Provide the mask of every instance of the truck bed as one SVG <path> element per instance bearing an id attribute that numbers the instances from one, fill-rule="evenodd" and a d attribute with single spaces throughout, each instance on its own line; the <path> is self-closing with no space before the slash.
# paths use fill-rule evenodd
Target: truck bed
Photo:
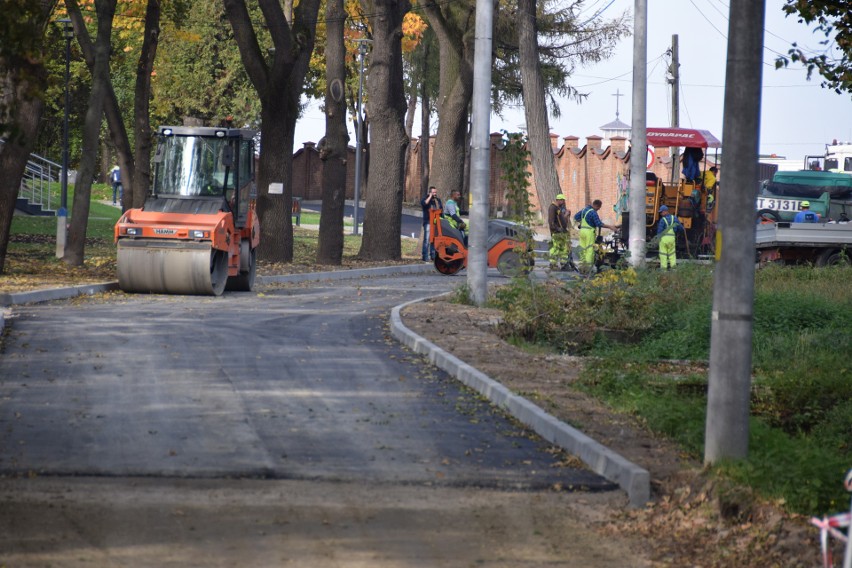
<path id="1" fill-rule="evenodd" d="M 784 246 L 822 247 L 852 245 L 852 223 L 801 223 L 780 222 L 776 223 L 757 225 L 755 241 L 757 249 Z"/>

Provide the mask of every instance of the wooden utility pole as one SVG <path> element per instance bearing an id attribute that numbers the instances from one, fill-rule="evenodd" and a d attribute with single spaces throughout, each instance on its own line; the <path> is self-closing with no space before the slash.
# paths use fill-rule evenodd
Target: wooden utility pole
<path id="1" fill-rule="evenodd" d="M 711 317 L 711 342 L 704 460 L 708 465 L 724 459 L 745 459 L 748 455 L 750 395 L 752 352 L 755 251 L 754 206 L 758 184 L 758 159 L 763 61 L 763 44 L 765 12 L 765 0 L 732 0 L 730 5 L 723 127 L 723 134 L 726 169 L 724 195 L 719 200 L 719 220 L 717 237 L 719 260 L 716 266 Z"/>
<path id="2" fill-rule="evenodd" d="M 671 127 L 679 127 L 679 56 L 678 35 L 674 34 L 672 37 L 671 58 L 672 57 L 669 71 L 670 75 L 669 81 L 672 86 L 672 108 Z M 679 148 L 675 146 L 672 150 L 672 165 L 671 184 L 678 182 L 680 176 L 679 155 Z"/>

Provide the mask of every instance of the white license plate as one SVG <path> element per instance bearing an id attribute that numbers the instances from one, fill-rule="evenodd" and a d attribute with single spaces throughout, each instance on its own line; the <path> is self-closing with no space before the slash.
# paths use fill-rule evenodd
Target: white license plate
<path id="1" fill-rule="evenodd" d="M 796 212 L 800 210 L 800 201 L 794 200 L 776 198 L 766 197 L 757 197 L 757 210 L 762 210 L 766 209 L 776 211 L 785 211 Z"/>

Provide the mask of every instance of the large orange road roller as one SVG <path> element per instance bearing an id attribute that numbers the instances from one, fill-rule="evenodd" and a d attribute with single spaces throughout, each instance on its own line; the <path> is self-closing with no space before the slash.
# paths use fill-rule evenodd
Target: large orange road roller
<path id="1" fill-rule="evenodd" d="M 160 128 L 154 161 L 154 181 L 142 209 L 128 209 L 115 225 L 119 287 L 126 292 L 213 295 L 221 295 L 225 289 L 250 291 L 254 284 L 256 269 L 256 248 L 259 243 L 260 229 L 255 210 L 255 131 L 235 128 L 165 126 Z"/>

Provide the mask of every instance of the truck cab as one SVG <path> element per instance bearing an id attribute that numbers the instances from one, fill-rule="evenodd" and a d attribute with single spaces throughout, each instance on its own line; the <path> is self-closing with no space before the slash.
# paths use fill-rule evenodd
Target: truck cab
<path id="1" fill-rule="evenodd" d="M 804 201 L 810 201 L 810 210 L 819 214 L 823 221 L 847 219 L 852 215 L 852 174 L 816 170 L 776 172 L 770 181 L 764 183 L 756 200 L 757 222 L 776 222 L 781 221 L 790 222 L 802 208 L 800 204 Z"/>

